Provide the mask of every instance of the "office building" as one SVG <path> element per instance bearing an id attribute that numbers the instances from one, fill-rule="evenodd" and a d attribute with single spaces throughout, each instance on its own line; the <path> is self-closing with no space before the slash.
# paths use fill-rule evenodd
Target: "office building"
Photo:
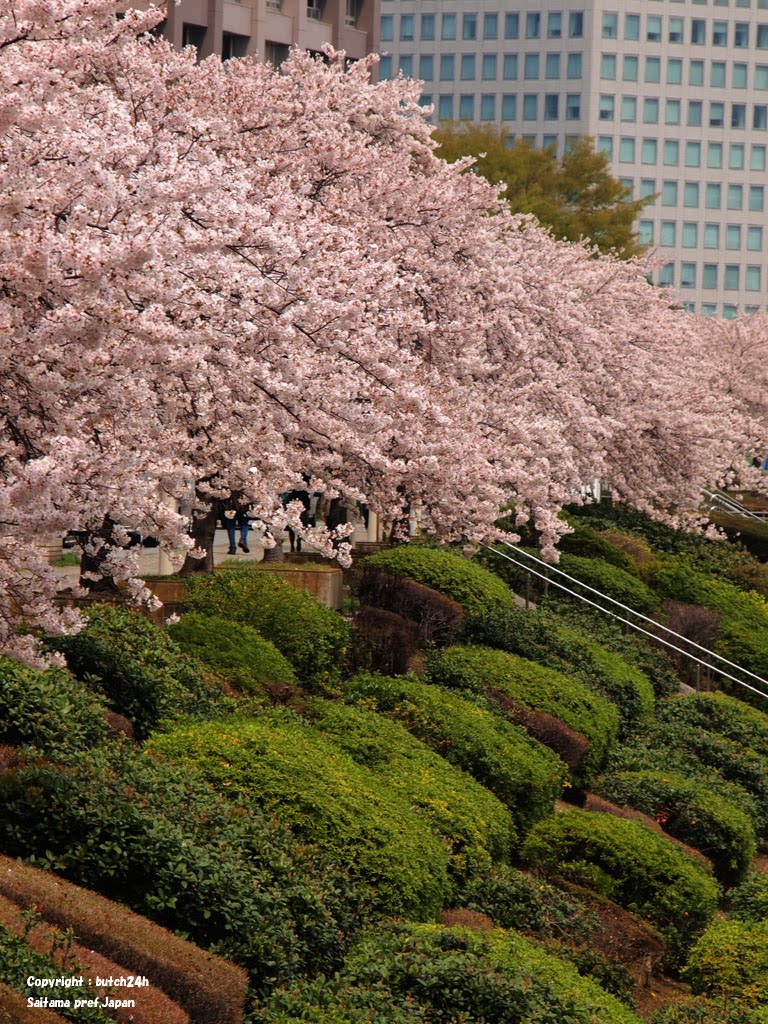
<path id="1" fill-rule="evenodd" d="M 381 78 L 402 74 L 423 79 L 423 101 L 434 105 L 434 119 L 494 123 L 540 146 L 555 145 L 561 154 L 572 139 L 589 134 L 609 157 L 613 173 L 632 187 L 634 196 L 656 196 L 639 221 L 640 239 L 654 246 L 664 262 L 655 277 L 659 283 L 675 286 L 690 310 L 727 317 L 768 308 L 768 230 L 765 222 L 768 137 L 768 0 L 531 0 L 381 0 Z"/>
<path id="2" fill-rule="evenodd" d="M 226 59 L 253 54 L 278 66 L 287 56 L 292 46 L 318 54 L 326 43 L 345 51 L 350 59 L 358 59 L 378 49 L 379 0 L 240 0 L 184 0 L 178 5 L 169 0 L 167 17 L 161 31 L 177 47 L 194 45 L 202 58 L 215 53 Z"/>

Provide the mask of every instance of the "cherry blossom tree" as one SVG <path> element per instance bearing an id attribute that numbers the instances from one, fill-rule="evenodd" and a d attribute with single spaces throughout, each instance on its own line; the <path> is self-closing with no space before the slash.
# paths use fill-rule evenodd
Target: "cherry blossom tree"
<path id="1" fill-rule="evenodd" d="M 135 572 L 134 555 L 123 547 L 126 526 L 157 536 L 168 547 L 189 548 L 185 522 L 161 497 L 192 498 L 198 512 L 195 541 L 210 542 L 214 499 L 241 489 L 262 531 L 299 526 L 297 508 L 283 509 L 278 496 L 310 474 L 311 486 L 398 518 L 405 505 L 419 507 L 425 527 L 442 539 L 488 537 L 501 503 L 511 500 L 542 529 L 549 545 L 563 528 L 555 513 L 588 478 L 606 476 L 628 501 L 685 501 L 727 462 L 740 442 L 737 426 L 713 422 L 716 383 L 695 364 L 691 320 L 645 281 L 645 268 L 555 241 L 529 218 L 513 217 L 488 183 L 438 159 L 414 82 L 370 83 L 370 59 L 345 70 L 341 54 L 324 64 L 296 52 L 280 71 L 249 61 L 196 60 L 148 33 L 162 14 L 130 11 L 117 20 L 110 0 L 10 0 L 0 12 L 0 373 L 0 586 L 0 646 L 29 656 L 33 642 L 19 636 L 19 623 L 51 630 L 76 628 L 73 618 L 54 611 L 55 577 L 33 544 L 40 531 L 87 530 L 106 575 L 127 581 Z M 330 555 L 334 538 L 319 533 L 314 540 Z"/>

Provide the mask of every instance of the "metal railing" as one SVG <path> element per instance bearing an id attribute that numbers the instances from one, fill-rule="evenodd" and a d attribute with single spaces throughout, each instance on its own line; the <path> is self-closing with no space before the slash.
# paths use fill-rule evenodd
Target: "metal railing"
<path id="1" fill-rule="evenodd" d="M 480 546 L 515 565 L 519 568 L 578 599 L 628 627 L 675 651 L 697 664 L 763 697 L 768 699 L 768 680 L 716 653 L 636 610 L 586 584 L 555 566 L 503 540 L 503 545 L 519 557 L 514 557 L 486 544 Z M 567 580 L 592 594 L 653 627 L 653 631 L 646 629 L 638 623 L 601 605 L 551 576 L 551 572 Z M 716 664 L 714 660 L 761 684 L 764 689 L 759 689 Z M 701 652 L 710 660 L 705 660 L 661 635 L 656 631 L 660 631 L 668 636 Z M 520 560 L 520 555 L 547 571 L 542 572 Z"/>
<path id="2" fill-rule="evenodd" d="M 720 510 L 733 515 L 749 518 L 762 522 L 768 517 L 768 513 L 758 513 L 749 509 L 741 503 L 724 492 L 720 491 L 711 491 L 706 489 L 702 492 L 710 503 L 709 508 L 709 512 L 719 508 Z"/>

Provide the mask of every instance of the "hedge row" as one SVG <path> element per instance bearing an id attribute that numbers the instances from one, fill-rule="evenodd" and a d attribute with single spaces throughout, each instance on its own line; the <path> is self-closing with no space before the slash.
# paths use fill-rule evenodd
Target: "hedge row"
<path id="1" fill-rule="evenodd" d="M 618 714 L 615 707 L 604 698 L 591 692 L 583 684 L 556 671 L 508 653 L 481 647 L 449 647 L 432 655 L 428 664 L 428 678 L 431 683 L 483 694 L 498 692 L 524 708 L 552 715 L 588 739 L 589 746 L 577 773 L 578 781 L 586 782 L 600 769 L 618 733 Z"/>
<path id="2" fill-rule="evenodd" d="M 506 863 L 519 843 L 512 817 L 501 801 L 462 770 L 455 767 L 406 730 L 403 726 L 372 711 L 318 698 L 308 702 L 303 714 L 315 727 L 321 737 L 350 756 L 356 763 L 371 772 L 386 790 L 400 798 L 423 818 L 449 851 L 451 876 L 460 891 L 468 881 L 489 869 L 493 863 Z"/>
<path id="3" fill-rule="evenodd" d="M 734 804 L 715 793 L 706 785 L 674 772 L 640 771 L 610 773 L 599 780 L 595 792 L 620 805 L 632 807 L 655 818 L 671 836 L 697 849 L 713 861 L 716 875 L 723 884 L 731 886 L 743 877 L 758 848 L 754 828 L 748 815 Z"/>
<path id="4" fill-rule="evenodd" d="M 516 654 L 575 678 L 616 705 L 621 718 L 623 736 L 645 727 L 652 717 L 654 705 L 653 687 L 643 672 L 618 654 L 603 647 L 589 636 L 560 621 L 545 611 L 527 611 L 515 609 L 501 614 L 489 615 L 473 629 L 472 639 L 482 644 Z"/>
<path id="5" fill-rule="evenodd" d="M 110 604 L 97 604 L 86 610 L 86 627 L 76 635 L 48 638 L 48 646 L 63 653 L 71 670 L 77 677 L 104 694 L 113 709 L 130 719 L 139 738 L 145 737 L 163 721 L 185 716 L 203 717 L 222 712 L 228 704 L 217 682 L 206 677 L 198 661 L 187 656 L 166 632 L 138 613 Z"/>
<path id="6" fill-rule="evenodd" d="M 450 763 L 464 770 L 499 798 L 511 811 L 518 829 L 523 833 L 536 821 L 548 815 L 561 789 L 565 773 L 563 762 L 548 748 L 530 738 L 525 731 L 506 721 L 480 702 L 410 678 L 396 678 L 372 675 L 358 675 L 345 684 L 346 699 L 362 703 L 396 720 Z"/>
<path id="7" fill-rule="evenodd" d="M 299 590 L 271 573 L 245 566 L 192 577 L 187 582 L 187 606 L 190 611 L 216 616 L 251 627 L 271 642 L 290 663 L 301 684 L 310 688 L 316 688 L 336 681 L 344 665 L 349 643 L 349 630 L 342 616 L 321 604 L 305 591 Z"/>
<path id="8" fill-rule="evenodd" d="M 651 1018 L 651 1024 L 768 1024 L 768 1009 L 753 1008 L 744 1005 L 738 997 L 732 1000 L 710 1000 L 699 998 L 680 1003 L 670 1004 L 658 1010 Z"/>
<path id="9" fill-rule="evenodd" d="M 468 620 L 474 620 L 491 612 L 513 607 L 513 600 L 509 590 L 499 578 L 479 565 L 449 551 L 419 546 L 405 545 L 383 551 L 364 560 L 363 566 L 411 579 L 435 590 L 459 604 Z"/>
<path id="10" fill-rule="evenodd" d="M 195 657 L 227 679 L 237 691 L 248 694 L 263 694 L 266 688 L 277 686 L 296 686 L 297 678 L 289 662 L 270 641 L 265 639 L 253 627 L 230 621 L 220 616 L 191 613 L 183 616 L 179 622 L 168 627 L 169 634 L 182 650 Z"/>
<path id="11" fill-rule="evenodd" d="M 746 922 L 735 920 L 722 920 L 714 923 L 701 937 L 691 951 L 683 976 L 691 985 L 693 991 L 712 997 L 737 998 L 748 1006 L 765 1007 L 768 1002 L 768 921 Z"/>
<path id="12" fill-rule="evenodd" d="M 764 678 L 768 677 L 768 602 L 757 593 L 745 592 L 729 582 L 716 579 L 694 568 L 682 559 L 669 559 L 647 568 L 646 578 L 651 586 L 663 597 L 706 607 L 717 611 L 721 617 L 719 636 L 715 645 L 715 651 L 733 662 Z M 747 702 L 764 706 L 764 699 L 743 688 L 738 688 L 739 697 Z M 734 685 L 723 679 L 723 688 Z"/>
<path id="13" fill-rule="evenodd" d="M 273 1024 L 322 1021 L 337 1024 L 362 1024 L 373 1021 L 385 1021 L 389 1024 L 410 1024 L 415 1021 L 451 1022 L 481 1020 L 486 1024 L 518 1024 L 522 1021 L 561 1022 L 572 1024 L 640 1024 L 630 1009 L 590 980 L 580 976 L 574 967 L 544 952 L 539 946 L 512 932 L 477 933 L 460 928 L 449 929 L 434 925 L 412 926 L 403 925 L 370 935 L 353 950 L 339 979 L 330 985 L 317 983 L 284 993 L 273 1001 L 263 1019 Z"/>
<path id="14" fill-rule="evenodd" d="M 559 814 L 535 826 L 527 838 L 522 851 L 524 862 L 547 875 L 561 875 L 584 884 L 655 924 L 663 933 L 669 944 L 672 964 L 679 964 L 685 951 L 707 924 L 717 908 L 720 892 L 718 884 L 690 857 L 663 837 L 635 822 L 605 814 L 574 811 Z"/>
<path id="15" fill-rule="evenodd" d="M 726 799 L 749 815 L 759 837 L 768 836 L 768 759 L 734 741 L 696 727 L 680 727 L 671 723 L 659 723 L 644 739 L 615 749 L 609 768 L 613 771 L 642 771 L 650 769 L 681 774 L 707 788 L 713 793 Z"/>
<path id="16" fill-rule="evenodd" d="M 94 998 L 94 990 L 82 985 L 62 990 L 43 990 L 27 986 L 26 981 L 29 976 L 40 978 L 57 978 L 61 973 L 61 968 L 51 956 L 35 951 L 21 938 L 0 923 L 0 976 L 5 984 L 25 997 L 40 998 L 43 994 L 60 1003 L 70 1003 L 68 1007 L 56 1006 L 56 1012 L 64 1019 L 84 1024 L 110 1024 L 113 1019 L 103 1008 L 84 1006 L 74 1010 L 74 1000 L 89 1001 Z M 78 964 L 72 964 L 72 974 L 78 968 Z M 97 994 L 102 998 L 106 993 L 101 989 Z"/>
<path id="17" fill-rule="evenodd" d="M 734 916 L 744 921 L 758 922 L 768 920 L 768 875 L 758 872 L 751 872 L 744 880 L 730 895 L 731 910 Z"/>
<path id="18" fill-rule="evenodd" d="M 371 772 L 319 736 L 315 729 L 286 712 L 275 712 L 258 719 L 204 723 L 183 728 L 153 740 L 149 749 L 186 767 L 198 769 L 217 790 L 289 825 L 299 840 L 314 843 L 357 876 L 370 891 L 374 906 L 383 913 L 404 914 L 417 919 L 432 916 L 442 905 L 448 893 L 448 851 L 410 804 L 394 793 Z"/>
<path id="19" fill-rule="evenodd" d="M 659 720 L 684 730 L 694 727 L 699 728 L 742 744 L 768 758 L 768 714 L 746 704 L 741 700 L 719 693 L 701 693 L 676 698 L 659 704 L 657 716 Z M 768 710 L 768 702 L 764 707 Z"/>
<path id="20" fill-rule="evenodd" d="M 54 992 L 53 996 L 91 1000 L 108 996 L 118 999 L 127 995 L 137 1004 L 132 1007 L 116 1008 L 117 1020 L 138 1024 L 191 1024 L 188 1014 L 163 993 L 155 978 L 153 984 L 135 989 L 128 994 L 115 989 L 94 989 L 97 977 L 101 979 L 136 973 L 129 966 L 117 963 L 75 941 L 72 935 L 46 923 L 41 913 L 27 911 L 0 895 L 0 960 L 5 961 L 2 976 L 24 995 L 39 999 L 41 995 L 51 995 L 25 983 L 30 974 L 47 977 L 64 974 L 84 976 L 85 983 L 78 992 L 64 991 Z M 112 1015 L 105 1015 L 100 1007 L 84 1007 L 82 1016 L 71 1007 L 69 1013 L 62 1011 L 64 1015 L 78 1020 L 112 1021 Z M 27 962 L 30 952 L 35 955 L 34 962 Z M 41 967 L 47 973 L 40 975 Z M 44 965 L 38 958 L 48 962 Z M 13 942 L 12 937 L 22 942 Z"/>
<path id="21" fill-rule="evenodd" d="M 348 936 L 353 934 L 364 910 L 347 874 L 294 839 L 288 830 L 220 797 L 190 771 L 159 762 L 126 745 L 116 749 L 27 759 L 0 775 L 0 850 L 13 857 L 23 857 L 122 902 L 161 925 L 189 936 L 198 944 L 232 957 L 249 971 L 255 988 L 262 990 L 304 972 L 333 970 L 340 962 Z"/>
<path id="22" fill-rule="evenodd" d="M 106 705 L 102 699 L 63 669 L 39 671 L 0 656 L 0 743 L 15 745 L 30 743 L 41 749 L 86 749 L 105 741 L 108 731 L 105 717 Z"/>

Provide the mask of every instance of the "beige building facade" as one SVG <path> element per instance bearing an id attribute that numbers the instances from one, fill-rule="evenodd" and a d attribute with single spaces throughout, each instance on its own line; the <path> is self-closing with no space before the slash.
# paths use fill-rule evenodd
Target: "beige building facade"
<path id="1" fill-rule="evenodd" d="M 216 53 L 226 59 L 251 55 L 279 66 L 293 46 L 317 54 L 327 44 L 346 52 L 349 59 L 356 60 L 378 49 L 380 0 L 241 0 L 184 0 L 178 5 L 170 1 L 162 32 L 177 48 L 194 45 L 202 58 Z"/>

